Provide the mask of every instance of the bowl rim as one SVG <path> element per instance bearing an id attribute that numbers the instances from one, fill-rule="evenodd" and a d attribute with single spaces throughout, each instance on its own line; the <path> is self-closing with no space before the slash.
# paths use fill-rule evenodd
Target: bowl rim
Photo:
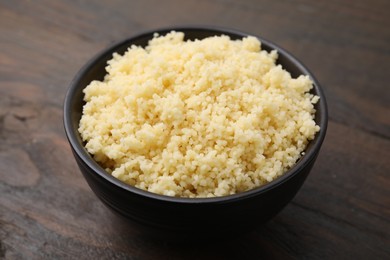
<path id="1" fill-rule="evenodd" d="M 64 99 L 63 112 L 63 122 L 66 136 L 74 153 L 91 169 L 102 178 L 120 189 L 146 198 L 173 203 L 182 203 L 187 204 L 191 203 L 202 204 L 225 203 L 253 197 L 266 192 L 286 182 L 293 177 L 315 159 L 320 149 L 326 134 L 328 119 L 328 112 L 326 100 L 324 93 L 318 81 L 306 66 L 299 60 L 286 50 L 276 44 L 256 35 L 233 29 L 214 26 L 174 26 L 155 29 L 142 32 L 126 38 L 111 45 L 99 52 L 86 63 L 77 73 L 71 82 Z M 133 40 L 146 37 L 152 37 L 154 33 L 164 35 L 171 31 L 185 32 L 192 31 L 202 31 L 219 34 L 231 34 L 240 37 L 253 36 L 260 40 L 262 44 L 272 49 L 277 50 L 279 56 L 282 55 L 287 59 L 293 63 L 302 74 L 309 76 L 313 82 L 313 87 L 320 98 L 318 111 L 321 119 L 319 123 L 320 130 L 316 135 L 314 139 L 310 141 L 312 148 L 300 158 L 297 163 L 283 174 L 267 184 L 242 192 L 230 195 L 221 196 L 208 198 L 209 197 L 202 198 L 173 197 L 150 192 L 125 183 L 106 172 L 97 162 L 93 160 L 84 147 L 78 140 L 78 132 L 73 131 L 71 112 L 71 104 L 72 98 L 80 86 L 79 84 L 85 73 L 91 69 L 97 61 L 107 54 L 115 52 L 116 49 L 124 44 L 129 43 L 129 48 Z"/>

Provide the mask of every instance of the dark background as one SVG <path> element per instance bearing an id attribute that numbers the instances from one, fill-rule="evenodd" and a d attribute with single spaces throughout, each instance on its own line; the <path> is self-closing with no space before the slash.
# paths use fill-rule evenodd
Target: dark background
<path id="1" fill-rule="evenodd" d="M 103 259 L 223 259 L 297 258 L 390 259 L 390 177 L 390 115 L 389 67 L 390 63 L 390 0 L 329 1 L 236 1 L 228 0 L 150 1 L 94 1 L 90 0 L 54 1 L 14 1 L 0 0 L 0 259 L 56 259 L 60 258 Z M 271 221 L 240 238 L 223 242 L 182 244 L 151 240 L 118 219 L 95 197 L 78 170 L 63 131 L 62 116 L 63 99 L 72 78 L 84 63 L 98 52 L 115 42 L 143 31 L 169 26 L 210 25 L 227 27 L 258 35 L 278 44 L 298 57 L 313 73 L 322 85 L 327 96 L 330 118 L 327 136 L 315 167 L 301 190 L 289 205 Z"/>

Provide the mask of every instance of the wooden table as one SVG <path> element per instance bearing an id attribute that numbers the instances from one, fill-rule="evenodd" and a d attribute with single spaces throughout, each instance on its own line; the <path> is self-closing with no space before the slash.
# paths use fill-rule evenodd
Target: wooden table
<path id="1" fill-rule="evenodd" d="M 65 1 L 21 1 L 1 0 L 0 5 L 0 258 L 11 259 L 219 259 L 301 258 L 390 259 L 390 109 L 389 73 L 390 59 L 390 2 L 385 0 L 357 1 L 312 1 L 308 0 L 286 1 L 207 1 L 203 0 L 175 1 L 128 1 L 124 0 L 104 1 L 79 0 Z M 316 165 L 303 187 L 290 204 L 270 222 L 237 240 L 206 245 L 198 244 L 185 245 L 164 241 L 151 240 L 119 220 L 100 202 L 87 185 L 77 167 L 64 134 L 62 119 L 62 103 L 70 81 L 83 64 L 95 54 L 111 44 L 141 31 L 174 25 L 199 25 L 203 24 L 235 28 L 269 39 L 291 52 L 306 64 L 322 84 L 327 96 L 330 115 L 328 133 Z"/>

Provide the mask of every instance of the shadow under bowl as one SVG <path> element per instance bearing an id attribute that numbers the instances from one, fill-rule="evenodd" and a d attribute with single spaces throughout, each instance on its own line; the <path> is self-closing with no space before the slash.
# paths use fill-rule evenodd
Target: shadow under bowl
<path id="1" fill-rule="evenodd" d="M 277 62 L 294 77 L 304 74 L 309 76 L 314 83 L 312 93 L 320 96 L 320 100 L 315 106 L 316 110 L 315 121 L 322 128 L 308 145 L 303 156 L 298 160 L 296 164 L 281 177 L 263 186 L 248 191 L 233 195 L 211 198 L 182 198 L 159 195 L 130 186 L 120 181 L 106 172 L 91 156 L 86 150 L 79 134 L 78 129 L 84 103 L 83 89 L 93 80 L 102 80 L 106 73 L 105 68 L 113 53 L 123 54 L 130 45 L 146 46 L 155 32 L 164 35 L 172 30 L 184 32 L 186 39 L 200 39 L 211 36 L 227 35 L 234 39 L 240 39 L 249 35 L 245 33 L 226 29 L 209 27 L 199 28 L 185 27 L 183 28 L 169 28 L 161 30 L 146 32 L 127 39 L 108 48 L 96 56 L 81 69 L 71 83 L 64 104 L 64 125 L 66 134 L 79 168 L 92 190 L 105 205 L 116 213 L 152 234 L 161 237 L 176 237 L 180 239 L 192 237 L 224 237 L 242 233 L 268 221 L 284 208 L 301 187 L 315 162 L 326 133 L 328 117 L 325 97 L 318 82 L 304 65 L 286 51 L 271 42 L 258 37 L 262 44 L 262 49 L 268 51 L 277 50 L 279 55 Z"/>

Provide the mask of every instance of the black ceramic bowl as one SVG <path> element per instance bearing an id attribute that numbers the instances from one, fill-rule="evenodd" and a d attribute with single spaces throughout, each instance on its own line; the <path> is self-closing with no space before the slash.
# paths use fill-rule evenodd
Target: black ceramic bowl
<path id="1" fill-rule="evenodd" d="M 313 93 L 321 97 L 316 106 L 315 120 L 321 129 L 314 140 L 310 142 L 303 157 L 285 174 L 267 185 L 234 195 L 212 198 L 182 198 L 165 196 L 152 193 L 130 186 L 113 177 L 97 164 L 86 150 L 78 132 L 79 121 L 82 113 L 83 101 L 83 89 L 93 80 L 102 80 L 105 74 L 105 67 L 114 52 L 123 54 L 131 44 L 145 46 L 152 37 L 155 31 L 162 35 L 172 30 L 184 32 L 187 39 L 200 39 L 211 36 L 224 34 L 229 36 L 233 39 L 238 39 L 248 35 L 241 32 L 216 28 L 169 28 L 162 30 L 147 32 L 127 39 L 105 50 L 90 61 L 81 69 L 72 82 L 65 99 L 64 108 L 64 122 L 65 130 L 75 158 L 81 171 L 91 188 L 97 196 L 106 206 L 126 219 L 136 223 L 157 234 L 182 237 L 205 237 L 224 236 L 241 233 L 267 221 L 277 214 L 294 196 L 300 188 L 310 171 L 315 161 L 325 136 L 327 125 L 327 111 L 325 97 L 318 83 L 310 72 L 300 62 L 287 52 L 279 47 L 261 38 L 262 48 L 268 51 L 275 49 L 279 52 L 278 64 L 280 64 L 295 77 L 302 74 L 309 75 L 314 82 Z"/>

